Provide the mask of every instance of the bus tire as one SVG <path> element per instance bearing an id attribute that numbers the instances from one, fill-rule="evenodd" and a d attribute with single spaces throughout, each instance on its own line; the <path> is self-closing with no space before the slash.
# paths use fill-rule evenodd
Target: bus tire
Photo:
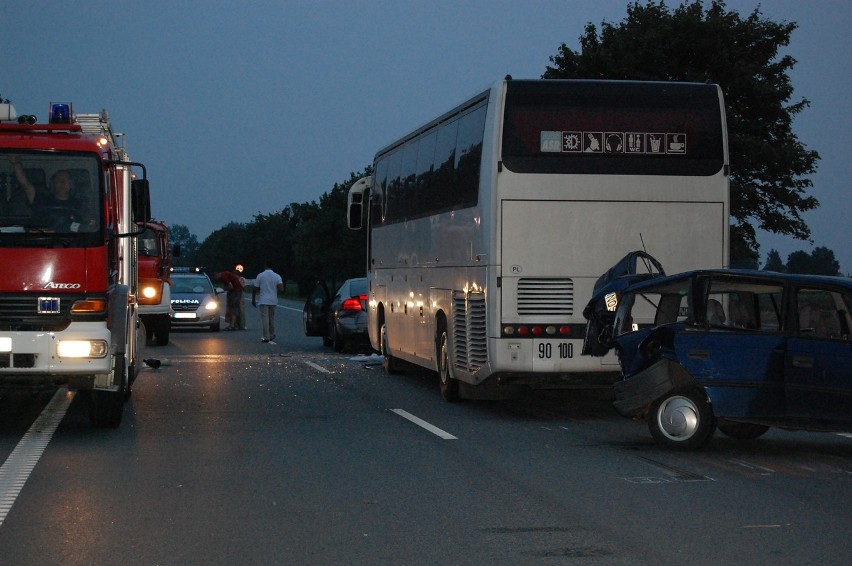
<path id="1" fill-rule="evenodd" d="M 383 366 L 386 373 L 393 375 L 401 373 L 400 362 L 393 357 L 390 353 L 387 334 L 387 328 L 386 324 L 381 324 L 381 344 L 383 360 Z"/>
<path id="2" fill-rule="evenodd" d="M 459 386 L 458 381 L 453 378 L 450 371 L 448 339 L 446 327 L 446 323 L 442 321 L 439 327 L 439 337 L 437 343 L 437 356 L 440 394 L 443 399 L 448 402 L 454 402 L 459 400 Z"/>

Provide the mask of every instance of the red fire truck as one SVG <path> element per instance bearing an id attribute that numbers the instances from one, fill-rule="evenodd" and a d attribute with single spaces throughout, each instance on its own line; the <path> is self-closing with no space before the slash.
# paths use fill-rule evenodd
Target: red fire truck
<path id="1" fill-rule="evenodd" d="M 179 256 L 179 245 L 172 250 L 169 241 L 169 229 L 165 223 L 154 219 L 139 225 L 142 231 L 137 240 L 138 244 L 139 313 L 146 329 L 146 337 L 149 342 L 155 339 L 156 345 L 167 345 L 169 341 L 171 322 L 171 283 L 170 278 L 172 255 Z"/>
<path id="2" fill-rule="evenodd" d="M 140 367 L 144 335 L 138 315 L 137 223 L 151 219 L 146 167 L 129 160 L 119 135 L 113 131 L 106 110 L 98 114 L 74 114 L 70 104 L 51 104 L 47 123 L 38 123 L 34 114 L 17 117 L 11 104 L 0 104 L 0 303 L 0 387 L 23 387 L 32 389 L 65 385 L 90 397 L 91 417 L 94 426 L 117 427 L 121 421 L 124 403 Z"/>

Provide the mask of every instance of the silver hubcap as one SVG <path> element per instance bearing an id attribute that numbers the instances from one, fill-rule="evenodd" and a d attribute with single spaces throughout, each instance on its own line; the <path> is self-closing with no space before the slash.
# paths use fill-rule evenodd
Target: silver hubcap
<path id="1" fill-rule="evenodd" d="M 675 441 L 683 441 L 692 437 L 696 432 L 700 423 L 700 416 L 698 408 L 692 400 L 682 396 L 676 396 L 667 400 L 660 406 L 656 416 L 660 431 L 668 438 Z"/>

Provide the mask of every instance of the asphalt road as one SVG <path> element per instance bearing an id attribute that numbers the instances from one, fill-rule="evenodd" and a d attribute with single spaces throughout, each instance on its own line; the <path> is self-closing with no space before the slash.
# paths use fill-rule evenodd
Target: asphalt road
<path id="1" fill-rule="evenodd" d="M 409 565 L 458 564 L 484 565 L 849 564 L 852 556 L 852 437 L 776 430 L 753 442 L 733 441 L 719 433 L 705 450 L 685 454 L 656 447 L 644 426 L 618 416 L 600 392 L 543 392 L 508 402 L 442 402 L 435 376 L 415 372 L 387 377 L 375 358 L 323 348 L 320 339 L 302 336 L 300 305 L 279 309 L 276 344 L 261 344 L 257 312 L 248 312 L 249 330 L 238 332 L 173 332 L 169 346 L 149 348 L 145 356 L 162 360 L 160 369 L 143 369 L 118 430 L 91 429 L 83 402 L 60 389 L 51 406 L 51 394 L 0 393 L 0 565 L 389 564 Z M 28 432 L 47 437 L 25 473 L 11 469 Z M 51 437 L 47 420 L 35 421 L 50 408 L 66 411 Z"/>

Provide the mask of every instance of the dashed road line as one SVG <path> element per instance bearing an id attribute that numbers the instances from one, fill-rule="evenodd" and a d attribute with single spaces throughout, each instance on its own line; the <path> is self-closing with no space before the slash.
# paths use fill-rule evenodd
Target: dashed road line
<path id="1" fill-rule="evenodd" d="M 402 409 L 391 409 L 391 411 L 434 434 L 445 440 L 454 440 L 458 438 L 429 423 L 413 415 Z"/>
<path id="2" fill-rule="evenodd" d="M 327 369 L 313 362 L 305 360 L 303 360 L 303 363 L 314 369 L 323 373 L 330 374 L 331 372 Z"/>

